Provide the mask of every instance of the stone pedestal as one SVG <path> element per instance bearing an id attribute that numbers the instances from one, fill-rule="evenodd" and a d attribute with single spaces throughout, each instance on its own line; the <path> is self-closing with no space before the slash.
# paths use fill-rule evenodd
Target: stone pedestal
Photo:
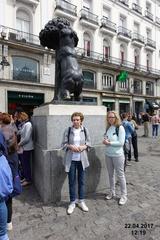
<path id="1" fill-rule="evenodd" d="M 102 145 L 103 136 L 106 126 L 106 107 L 102 106 L 82 105 L 61 105 L 49 104 L 35 109 L 33 116 L 34 137 L 35 147 L 33 161 L 33 177 L 34 183 L 42 199 L 45 203 L 58 201 L 66 199 L 69 200 L 67 175 L 64 171 L 64 167 L 62 164 L 64 153 L 61 149 L 62 136 L 65 128 L 71 126 L 71 116 L 73 112 L 82 112 L 85 118 L 83 123 L 89 130 L 91 138 L 92 146 L 89 156 L 90 167 L 86 169 L 86 193 L 94 192 L 107 188 L 107 174 L 105 162 L 105 157 L 104 152 L 106 147 Z"/>

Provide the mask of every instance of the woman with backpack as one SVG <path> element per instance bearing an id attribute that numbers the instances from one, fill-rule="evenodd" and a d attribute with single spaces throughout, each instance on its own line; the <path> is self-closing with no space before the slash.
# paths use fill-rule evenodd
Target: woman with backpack
<path id="1" fill-rule="evenodd" d="M 110 110 L 107 114 L 107 127 L 105 135 L 104 133 L 104 138 L 103 142 L 106 146 L 105 156 L 106 158 L 106 162 L 109 178 L 110 187 L 110 191 L 108 195 L 106 197 L 107 201 L 115 197 L 115 176 L 114 171 L 117 175 L 120 183 L 121 192 L 121 196 L 119 202 L 120 205 L 124 205 L 127 201 L 127 193 L 126 180 L 124 172 L 124 162 L 125 160 L 123 148 L 125 141 L 125 132 L 124 128 L 121 124 L 121 121 L 119 115 L 115 112 Z"/>
<path id="2" fill-rule="evenodd" d="M 3 135 L 0 130 L 0 240 L 9 240 L 7 233 L 7 209 L 5 201 L 7 197 L 11 194 L 13 190 L 12 181 L 12 175 L 11 170 L 9 166 L 8 162 L 4 154 L 4 152 L 5 148 L 4 148 Z"/>
<path id="3" fill-rule="evenodd" d="M 68 174 L 69 187 L 70 201 L 67 211 L 68 214 L 72 214 L 76 206 L 77 203 L 81 209 L 85 212 L 88 212 L 89 210 L 85 203 L 84 198 L 85 192 L 84 194 L 85 182 L 85 170 L 89 165 L 87 154 L 87 151 L 91 145 L 89 133 L 87 128 L 82 125 L 84 118 L 83 114 L 79 112 L 74 112 L 71 117 L 72 125 L 71 127 L 67 128 L 64 132 L 62 144 L 63 149 L 65 150 L 65 154 L 64 161 L 65 170 Z M 76 189 L 76 179 L 78 179 L 78 194 L 79 202 L 77 202 Z"/>

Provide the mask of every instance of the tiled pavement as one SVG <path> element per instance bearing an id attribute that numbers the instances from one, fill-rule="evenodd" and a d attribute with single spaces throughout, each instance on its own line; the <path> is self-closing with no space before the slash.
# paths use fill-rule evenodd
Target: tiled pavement
<path id="1" fill-rule="evenodd" d="M 21 196 L 14 200 L 13 229 L 9 234 L 10 236 L 10 240 L 92 240 L 132 240 L 136 239 L 147 240 L 160 240 L 160 146 L 160 139 L 145 138 L 139 137 L 139 162 L 131 161 L 132 165 L 127 167 L 126 173 L 128 194 L 128 203 L 124 206 L 119 206 L 117 200 L 108 201 L 104 200 L 104 195 L 107 190 L 107 188 L 95 195 L 88 195 L 86 202 L 90 210 L 87 214 L 83 212 L 77 207 L 72 215 L 68 216 L 66 213 L 66 209 L 68 202 L 61 202 L 56 205 L 44 205 L 37 194 L 33 186 L 26 188 Z M 138 131 L 138 135 L 142 135 L 142 126 Z M 119 186 L 117 186 L 117 193 L 119 193 Z"/>

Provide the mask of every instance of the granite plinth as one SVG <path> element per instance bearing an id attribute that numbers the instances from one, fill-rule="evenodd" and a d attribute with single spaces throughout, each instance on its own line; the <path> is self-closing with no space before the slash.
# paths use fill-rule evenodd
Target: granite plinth
<path id="1" fill-rule="evenodd" d="M 90 133 L 92 145 L 92 148 L 89 154 L 90 167 L 86 171 L 87 183 L 86 192 L 96 192 L 96 190 L 106 187 L 106 175 L 105 158 L 104 154 L 105 148 L 102 144 L 103 135 L 105 131 L 106 125 L 106 107 L 102 106 L 80 105 L 62 105 L 48 104 L 35 109 L 32 121 L 33 121 L 34 131 L 35 148 L 34 152 L 33 171 L 33 177 L 35 185 L 42 199 L 45 203 L 50 202 L 56 202 L 68 197 L 68 186 L 67 175 L 64 171 L 64 166 L 62 165 L 62 161 L 64 153 L 61 149 L 61 145 L 63 133 L 65 128 L 71 126 L 71 114 L 74 112 L 82 112 L 85 118 L 84 120 L 84 124 L 88 129 Z"/>

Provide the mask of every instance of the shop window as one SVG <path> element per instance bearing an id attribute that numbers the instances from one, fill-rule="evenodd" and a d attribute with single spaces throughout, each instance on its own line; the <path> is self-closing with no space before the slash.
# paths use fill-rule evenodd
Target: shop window
<path id="1" fill-rule="evenodd" d="M 84 86 L 86 88 L 95 88 L 95 73 L 93 72 L 87 71 L 83 71 L 84 83 L 83 87 Z"/>
<path id="2" fill-rule="evenodd" d="M 39 62 L 35 60 L 28 58 L 16 56 L 16 57 L 11 58 L 13 59 L 13 80 L 19 80 L 33 82 L 38 82 L 40 81 L 39 76 Z"/>
<path id="3" fill-rule="evenodd" d="M 83 97 L 83 102 L 91 103 L 96 104 L 97 104 L 97 98 L 95 97 Z"/>

